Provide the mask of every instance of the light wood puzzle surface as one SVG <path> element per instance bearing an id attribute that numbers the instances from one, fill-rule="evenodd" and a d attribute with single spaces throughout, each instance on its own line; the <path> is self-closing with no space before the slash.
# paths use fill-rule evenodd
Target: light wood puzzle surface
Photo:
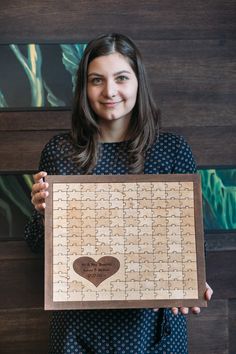
<path id="1" fill-rule="evenodd" d="M 172 175 L 168 176 L 48 176 L 50 187 L 50 200 L 46 217 L 46 308 L 96 308 L 177 306 L 191 304 L 205 306 L 203 295 L 205 278 L 201 216 L 201 204 L 199 196 L 199 181 L 197 175 Z"/>

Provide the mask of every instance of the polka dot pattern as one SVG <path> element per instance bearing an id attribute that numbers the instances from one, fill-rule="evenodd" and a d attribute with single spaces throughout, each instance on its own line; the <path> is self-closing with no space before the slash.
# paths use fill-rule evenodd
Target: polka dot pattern
<path id="1" fill-rule="evenodd" d="M 155 313 L 152 309 L 126 309 L 124 310 L 102 310 L 56 311 L 52 313 L 50 350 L 48 354 L 169 354 L 188 354 L 187 347 L 186 318 L 180 314 L 176 316 L 168 309 L 161 309 Z M 196 173 L 196 168 L 190 147 L 182 137 L 169 133 L 161 133 L 153 145 L 146 154 L 144 170 L 144 174 L 191 173 Z M 51 174 L 69 175 L 80 174 L 79 168 L 70 157 L 73 150 L 68 134 L 62 134 L 51 139 L 42 152 L 39 170 L 43 170 Z M 101 143 L 101 153 L 93 174 L 103 175 L 112 174 L 128 174 L 127 152 L 126 154 L 128 141 L 118 143 Z M 41 216 L 35 211 L 30 222 L 26 225 L 25 237 L 30 247 L 35 251 L 43 250 L 43 225 Z"/>
<path id="2" fill-rule="evenodd" d="M 192 173 L 196 168 L 190 148 L 183 137 L 168 133 L 161 133 L 146 155 L 144 174 L 181 173 Z M 78 166 L 70 157 L 73 152 L 73 148 L 70 141 L 69 134 L 61 134 L 51 139 L 42 152 L 39 170 L 45 170 L 50 174 L 73 175 L 81 174 L 80 173 Z M 101 144 L 101 151 L 99 160 L 92 174 L 100 174 L 104 175 L 111 174 L 124 174 L 128 173 L 127 156 L 127 148 L 128 142 L 112 143 L 105 143 Z"/>
<path id="3" fill-rule="evenodd" d="M 50 354 L 59 354 L 65 353 L 72 354 L 76 353 L 83 354 L 150 354 L 156 353 L 161 354 L 165 353 L 172 354 L 176 353 L 183 354 L 187 353 L 187 345 L 186 320 L 183 315 L 173 315 L 170 310 L 166 309 L 155 312 L 151 309 L 132 309 L 128 310 L 107 310 L 61 311 L 54 312 L 52 316 Z M 161 338 L 160 337 L 160 331 L 164 328 Z"/>

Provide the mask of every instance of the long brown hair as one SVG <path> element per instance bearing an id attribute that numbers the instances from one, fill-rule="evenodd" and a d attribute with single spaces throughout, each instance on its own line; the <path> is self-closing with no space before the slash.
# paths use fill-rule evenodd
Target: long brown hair
<path id="1" fill-rule="evenodd" d="M 100 144 L 99 143 L 99 129 L 98 118 L 90 106 L 87 95 L 87 77 L 88 67 L 91 61 L 98 57 L 108 55 L 117 52 L 121 54 L 127 59 L 137 78 L 138 82 L 138 90 L 136 103 L 133 109 L 131 118 L 128 129 L 129 133 L 128 155 L 129 157 L 129 173 L 143 173 L 145 153 L 153 143 L 159 131 L 159 111 L 156 107 L 150 91 L 145 70 L 140 53 L 136 46 L 130 38 L 120 34 L 114 33 L 100 36 L 89 43 L 80 62 L 77 75 L 77 83 L 75 91 L 74 104 L 72 115 L 72 129 L 71 134 L 76 153 L 75 152 L 74 159 L 78 164 L 84 174 L 89 174 L 95 166 L 98 158 Z"/>

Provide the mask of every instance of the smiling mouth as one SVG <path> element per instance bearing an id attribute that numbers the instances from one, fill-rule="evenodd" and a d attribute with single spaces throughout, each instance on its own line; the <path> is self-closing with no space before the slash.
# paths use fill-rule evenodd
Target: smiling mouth
<path id="1" fill-rule="evenodd" d="M 113 107 L 122 102 L 122 99 L 121 101 L 115 102 L 102 102 L 100 103 L 106 107 Z"/>

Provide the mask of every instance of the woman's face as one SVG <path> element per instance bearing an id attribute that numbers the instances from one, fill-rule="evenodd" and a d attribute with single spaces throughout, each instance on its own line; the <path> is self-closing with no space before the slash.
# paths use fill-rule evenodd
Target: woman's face
<path id="1" fill-rule="evenodd" d="M 138 82 L 135 74 L 126 58 L 122 55 L 116 52 L 115 53 L 95 58 L 88 66 L 88 74 L 87 95 L 91 107 L 98 117 L 105 123 L 105 121 L 124 120 L 130 119 L 134 107 L 136 102 L 138 87 Z"/>

